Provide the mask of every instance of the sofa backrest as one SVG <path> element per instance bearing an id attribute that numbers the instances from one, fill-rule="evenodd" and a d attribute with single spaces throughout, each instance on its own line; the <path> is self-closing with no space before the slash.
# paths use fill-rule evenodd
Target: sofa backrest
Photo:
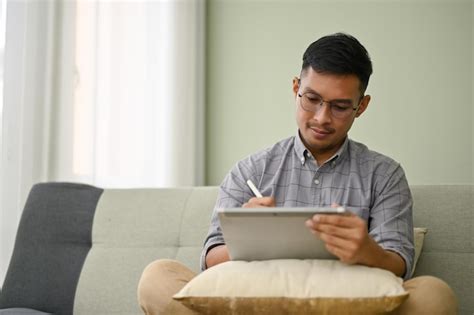
<path id="1" fill-rule="evenodd" d="M 217 187 L 206 187 L 159 189 L 108 189 L 102 190 L 85 185 L 47 183 L 34 186 L 24 211 L 40 216 L 59 208 L 47 216 L 66 215 L 67 220 L 49 220 L 41 224 L 30 219 L 22 218 L 12 259 L 0 299 L 0 308 L 13 305 L 3 303 L 16 294 L 27 294 L 19 307 L 31 307 L 38 304 L 31 303 L 46 299 L 39 310 L 61 314 L 94 314 L 142 314 L 137 303 L 136 290 L 141 273 L 148 263 L 160 258 L 177 259 L 195 271 L 199 271 L 199 256 L 208 228 L 217 193 Z M 473 218 L 472 186 L 411 186 L 415 202 L 414 213 L 415 226 L 428 228 L 424 248 L 414 275 L 430 274 L 441 278 L 451 285 L 459 298 L 461 315 L 474 313 L 472 263 L 474 259 L 472 226 Z M 67 305 L 60 309 L 54 304 L 62 301 L 48 293 L 47 288 L 53 286 L 61 287 L 70 282 L 64 266 L 71 263 L 71 259 L 66 259 L 58 253 L 64 248 L 58 245 L 56 254 L 39 256 L 29 254 L 31 246 L 24 248 L 25 238 L 36 239 L 42 229 L 53 231 L 54 238 L 49 238 L 52 247 L 58 244 L 67 244 L 67 253 L 73 255 L 78 250 L 87 251 L 83 258 L 72 259 L 83 268 L 72 284 L 75 290 Z M 84 232 L 83 241 L 72 240 L 64 229 L 77 230 L 81 225 Z M 93 216 L 88 228 L 84 228 L 84 215 Z M 22 259 L 31 259 L 31 265 L 21 264 Z M 31 282 L 42 281 L 40 286 L 31 286 Z M 19 270 L 25 272 L 26 277 L 18 277 Z M 94 211 L 84 210 L 91 207 L 90 202 L 94 203 Z M 42 243 L 33 243 L 39 248 L 46 245 Z M 41 269 L 35 268 L 36 265 L 51 267 Z M 39 275 L 45 271 L 49 275 Z"/>
<path id="2" fill-rule="evenodd" d="M 160 258 L 170 258 L 178 260 L 197 272 L 199 268 L 199 259 L 204 239 L 208 229 L 211 213 L 216 199 L 217 191 L 215 187 L 199 187 L 193 188 L 158 189 L 113 189 L 105 190 L 97 206 L 92 233 L 92 247 L 85 262 L 78 286 L 74 308 L 74 314 L 142 314 L 137 302 L 137 287 L 142 272 L 149 263 Z"/>
<path id="3" fill-rule="evenodd" d="M 474 314 L 474 222 L 474 186 L 470 185 L 420 185 L 411 187 L 414 203 L 414 225 L 418 227 L 427 227 L 428 231 L 425 237 L 424 245 L 416 268 L 414 276 L 425 275 L 433 275 L 442 279 L 448 283 L 455 292 L 459 302 L 460 314 Z"/>
<path id="4" fill-rule="evenodd" d="M 14 250 L 0 295 L 0 309 L 4 308 L 23 307 L 56 314 L 72 314 L 74 299 L 78 281 L 81 275 L 82 267 L 91 247 L 91 232 L 97 203 L 103 190 L 92 186 L 76 184 L 61 183 L 37 184 L 31 190 L 24 208 L 17 233 Z"/>

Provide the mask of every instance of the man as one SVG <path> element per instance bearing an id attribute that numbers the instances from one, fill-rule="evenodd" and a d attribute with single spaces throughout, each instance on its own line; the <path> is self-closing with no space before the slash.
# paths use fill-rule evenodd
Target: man
<path id="1" fill-rule="evenodd" d="M 370 95 L 364 95 L 372 69 L 371 61 L 364 47 L 355 38 L 342 34 L 322 38 L 311 45 L 304 54 L 301 78 L 293 79 L 293 90 L 296 100 L 296 118 L 299 130 L 297 135 L 281 142 L 238 163 L 222 183 L 217 207 L 257 206 L 329 206 L 335 202 L 358 214 L 351 216 L 317 216 L 307 225 L 326 242 L 328 250 L 344 261 L 388 269 L 399 276 L 405 275 L 409 277 L 414 255 L 411 204 L 411 197 L 404 173 L 398 164 L 384 156 L 368 150 L 365 146 L 348 139 L 347 134 L 355 119 L 364 113 L 370 101 Z M 209 267 L 229 259 L 226 248 L 221 235 L 217 219 L 214 215 L 211 233 L 207 240 L 204 252 L 206 256 L 205 266 Z M 246 184 L 246 178 L 257 183 L 265 198 L 250 198 L 250 191 Z M 365 222 L 370 218 L 372 222 L 369 235 Z"/>
<path id="2" fill-rule="evenodd" d="M 370 96 L 365 94 L 372 71 L 371 60 L 365 48 L 352 36 L 339 33 L 323 37 L 311 44 L 304 54 L 300 78 L 294 77 L 292 87 L 295 99 L 298 132 L 295 136 L 282 140 L 271 147 L 256 153 L 237 163 L 224 180 L 220 187 L 216 208 L 239 207 L 277 207 L 322 206 L 341 205 L 350 211 L 353 215 L 317 215 L 306 222 L 307 228 L 325 242 L 326 248 L 343 262 L 387 269 L 406 280 L 405 287 L 410 293 L 410 297 L 397 311 L 404 314 L 433 313 L 456 313 L 456 305 L 453 293 L 445 283 L 433 277 L 421 277 L 410 280 L 414 257 L 411 195 L 404 172 L 400 165 L 388 157 L 370 150 L 364 145 L 348 138 L 348 133 L 355 119 L 364 113 L 370 103 Z M 202 270 L 229 260 L 229 255 L 223 237 L 215 210 L 201 257 Z M 252 192 L 245 182 L 249 179 L 256 183 L 264 198 L 252 197 Z M 427 298 L 434 308 L 427 309 Z"/>

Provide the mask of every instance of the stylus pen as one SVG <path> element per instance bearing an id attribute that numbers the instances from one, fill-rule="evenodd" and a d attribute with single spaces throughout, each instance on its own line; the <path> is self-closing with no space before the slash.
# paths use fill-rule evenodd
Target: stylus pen
<path id="1" fill-rule="evenodd" d="M 264 197 L 262 195 L 258 190 L 252 181 L 249 179 L 248 181 L 247 179 L 247 184 L 250 188 L 256 197 L 260 198 Z"/>

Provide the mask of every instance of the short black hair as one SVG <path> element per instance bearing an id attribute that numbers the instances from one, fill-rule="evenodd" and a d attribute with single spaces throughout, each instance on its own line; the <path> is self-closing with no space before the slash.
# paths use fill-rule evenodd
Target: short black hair
<path id="1" fill-rule="evenodd" d="M 335 34 L 324 36 L 312 43 L 306 50 L 303 56 L 302 74 L 310 66 L 315 71 L 319 73 L 344 74 L 353 74 L 357 76 L 361 83 L 360 90 L 363 96 L 368 85 L 369 78 L 373 71 L 370 57 L 364 46 L 353 36 L 343 33 L 335 33 Z"/>

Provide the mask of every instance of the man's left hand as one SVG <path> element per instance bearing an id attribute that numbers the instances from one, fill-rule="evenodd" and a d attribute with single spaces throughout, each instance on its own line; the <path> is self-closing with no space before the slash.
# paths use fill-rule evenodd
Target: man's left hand
<path id="1" fill-rule="evenodd" d="M 306 226 L 310 229 L 312 233 L 320 237 L 325 243 L 327 250 L 336 256 L 342 261 L 346 263 L 353 264 L 360 263 L 358 264 L 370 265 L 370 259 L 377 250 L 378 244 L 369 236 L 366 222 L 355 214 L 329 215 L 316 214 L 310 219 L 306 221 Z"/>

